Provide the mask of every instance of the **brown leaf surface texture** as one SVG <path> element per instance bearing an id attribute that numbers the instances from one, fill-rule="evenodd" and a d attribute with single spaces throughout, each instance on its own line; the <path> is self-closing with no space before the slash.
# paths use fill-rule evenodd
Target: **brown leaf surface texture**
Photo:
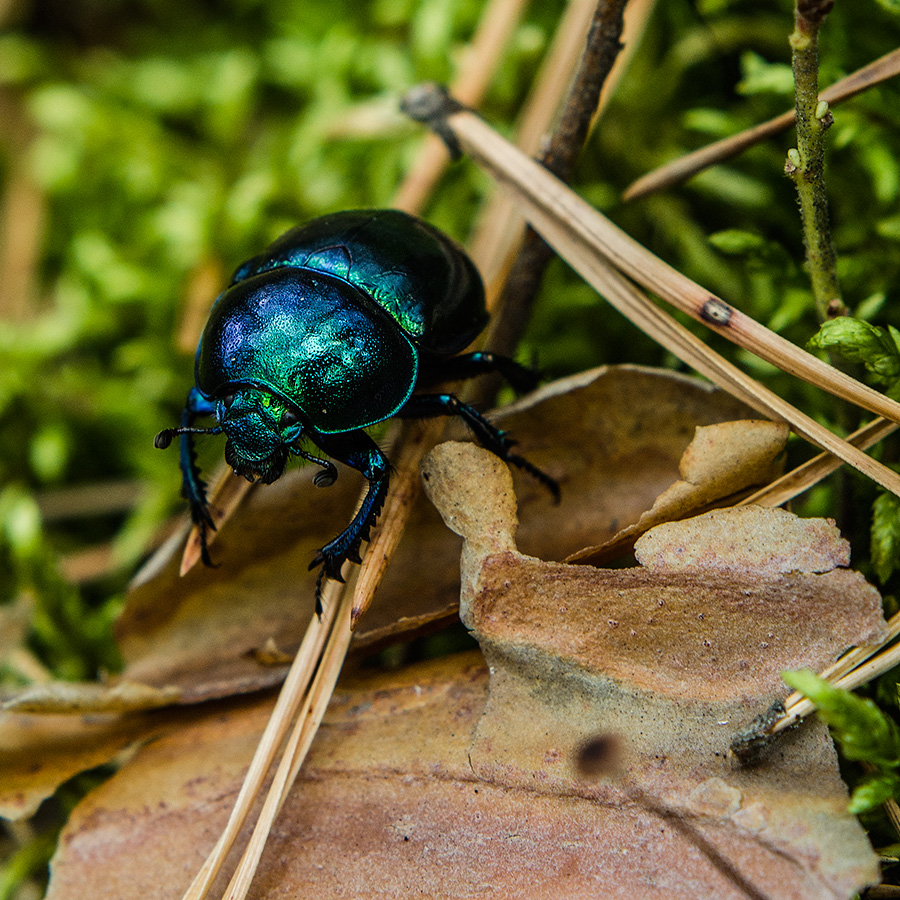
<path id="1" fill-rule="evenodd" d="M 306 571 L 315 549 L 349 520 L 361 486 L 351 473 L 345 473 L 326 491 L 313 487 L 309 469 L 300 469 L 252 495 L 222 530 L 212 549 L 217 569 L 196 568 L 179 578 L 180 542 L 173 541 L 136 579 L 117 629 L 126 667 L 121 679 L 171 702 L 191 703 L 257 690 L 281 683 L 288 665 L 283 653 L 295 651 L 312 613 L 315 577 Z M 523 521 L 518 540 L 529 552 L 556 560 L 638 518 L 660 492 L 677 479 L 679 460 L 698 427 L 750 416 L 745 406 L 701 381 L 660 370 L 623 366 L 600 368 L 550 384 L 500 413 L 497 419 L 519 439 L 522 451 L 561 481 L 564 501 L 555 506 L 544 490 L 526 478 L 517 478 Z M 96 737 L 96 720 L 22 717 L 0 712 L 0 807 L 12 816 L 27 814 L 63 781 L 82 770 L 106 762 L 153 727 L 156 718 L 130 717 L 124 726 L 105 724 L 112 737 Z M 357 634 L 357 646 L 386 641 L 414 626 L 449 620 L 458 614 L 460 539 L 446 528 L 432 505 L 424 499 L 417 505 L 408 529 L 372 607 Z M 77 703 L 95 702 L 94 711 L 123 700 L 116 684 L 106 688 L 86 687 Z M 51 690 L 41 700 L 43 711 L 74 706 Z M 139 706 L 132 692 L 120 708 Z"/>
<path id="2" fill-rule="evenodd" d="M 178 685 L 185 703 L 279 683 L 286 669 L 259 665 L 258 652 L 271 638 L 280 650 L 295 650 L 312 613 L 315 573 L 306 572 L 315 550 L 348 522 L 363 482 L 344 469 L 333 488 L 316 489 L 308 468 L 293 471 L 274 484 L 255 491 L 223 529 L 212 549 L 217 569 L 195 568 L 181 579 L 178 574 L 180 547 L 130 594 L 118 631 L 128 679 L 159 687 Z M 697 380 L 663 371 L 624 366 L 596 369 L 548 385 L 494 417 L 518 439 L 520 452 L 560 481 L 564 500 L 556 506 L 545 489 L 526 476 L 516 478 L 523 524 L 518 540 L 526 552 L 557 560 L 637 519 L 677 477 L 679 459 L 699 426 L 745 418 L 752 414 L 741 403 Z M 374 603 L 357 632 L 357 643 L 367 644 L 390 635 L 407 623 L 452 618 L 458 604 L 460 540 L 448 532 L 430 503 L 421 500 Z"/>
<path id="3" fill-rule="evenodd" d="M 875 859 L 860 826 L 846 813 L 847 797 L 825 729 L 815 721 L 789 737 L 769 765 L 738 769 L 727 752 L 733 731 L 786 691 L 778 674 L 801 665 L 820 670 L 852 643 L 868 643 L 885 634 L 880 596 L 859 574 L 842 568 L 849 550 L 830 522 L 800 520 L 782 510 L 722 510 L 653 530 L 638 543 L 638 552 L 650 565 L 614 571 L 547 563 L 522 555 L 511 544 L 516 525 L 508 498 L 512 488 L 505 466 L 472 446 L 443 444 L 423 464 L 427 490 L 451 527 L 465 537 L 461 615 L 481 644 L 491 671 L 490 697 L 470 752 L 474 772 L 486 780 L 533 791 L 590 793 L 611 808 L 632 807 L 646 835 L 654 834 L 661 818 L 671 828 L 685 827 L 705 849 L 696 866 L 675 851 L 667 863 L 680 874 L 679 889 L 668 888 L 668 896 L 689 896 L 688 884 L 705 884 L 701 896 L 711 896 L 710 865 L 726 880 L 715 896 L 844 897 L 877 878 Z M 587 787 L 579 779 L 579 748 L 589 747 L 600 735 L 615 741 L 621 777 Z M 610 896 L 648 896 L 631 861 L 623 861 L 603 889 Z"/>
<path id="4" fill-rule="evenodd" d="M 878 594 L 855 573 L 821 563 L 846 560 L 846 546 L 828 524 L 760 510 L 712 513 L 681 525 L 667 538 L 652 531 L 643 539 L 660 565 L 613 571 L 541 562 L 517 551 L 515 498 L 509 471 L 495 457 L 470 445 L 444 444 L 422 465 L 426 486 L 450 526 L 464 536 L 462 612 L 485 652 L 459 655 L 386 674 L 345 676 L 294 790 L 278 818 L 250 896 L 467 898 L 484 894 L 522 898 L 846 898 L 878 877 L 876 858 L 856 820 L 846 813 L 848 798 L 826 730 L 815 720 L 787 736 L 761 767 L 742 769 L 726 752 L 734 730 L 785 690 L 778 680 L 780 668 L 830 662 L 849 641 L 873 641 L 884 628 Z M 129 764 L 76 808 L 53 864 L 49 900 L 178 898 L 223 824 L 270 707 L 266 700 L 239 699 L 197 707 L 188 725 L 143 747 Z M 688 527 L 708 549 L 720 541 L 744 548 L 743 566 L 703 568 L 671 552 L 684 544 Z M 782 563 L 774 569 L 753 568 L 766 554 L 757 543 L 778 538 Z M 812 559 L 804 549 L 804 535 L 820 549 Z"/>

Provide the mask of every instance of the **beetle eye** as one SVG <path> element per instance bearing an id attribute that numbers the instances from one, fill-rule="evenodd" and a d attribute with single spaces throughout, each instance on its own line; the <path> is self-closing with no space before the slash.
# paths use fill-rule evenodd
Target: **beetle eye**
<path id="1" fill-rule="evenodd" d="M 225 408 L 229 408 L 233 405 L 235 398 L 235 394 L 229 394 L 222 398 L 222 403 Z"/>
<path id="2" fill-rule="evenodd" d="M 299 417 L 295 412 L 287 408 L 282 414 L 280 423 L 283 428 L 291 427 L 299 423 Z"/>

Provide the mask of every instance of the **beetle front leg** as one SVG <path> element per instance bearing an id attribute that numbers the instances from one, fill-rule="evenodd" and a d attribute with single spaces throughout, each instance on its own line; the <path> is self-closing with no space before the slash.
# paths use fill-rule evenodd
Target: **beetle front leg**
<path id="1" fill-rule="evenodd" d="M 317 583 L 316 594 L 316 611 L 321 613 L 321 590 L 324 576 L 342 582 L 341 569 L 344 561 L 361 562 L 359 551 L 362 542 L 368 540 L 387 494 L 390 470 L 388 461 L 372 439 L 363 430 L 327 435 L 316 435 L 315 442 L 331 457 L 359 471 L 368 480 L 368 490 L 356 514 L 344 531 L 318 551 L 309 568 L 322 567 Z"/>
<path id="2" fill-rule="evenodd" d="M 180 433 L 180 453 L 179 457 L 182 474 L 182 493 L 188 501 L 192 520 L 197 528 L 201 549 L 201 558 L 205 565 L 212 567 L 213 564 L 208 551 L 207 540 L 207 528 L 217 530 L 210 513 L 206 493 L 206 487 L 197 464 L 194 443 L 193 423 L 198 417 L 215 415 L 216 405 L 204 397 L 195 387 L 189 392 L 181 417 L 181 425 L 179 429 L 163 431 L 157 437 L 155 443 L 158 448 L 165 448 L 170 442 L 173 434 Z"/>

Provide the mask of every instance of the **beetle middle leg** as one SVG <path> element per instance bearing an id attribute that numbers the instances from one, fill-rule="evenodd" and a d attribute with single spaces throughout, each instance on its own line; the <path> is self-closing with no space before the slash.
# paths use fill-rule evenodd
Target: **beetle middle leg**
<path id="1" fill-rule="evenodd" d="M 368 490 L 356 514 L 346 528 L 334 539 L 318 550 L 309 568 L 322 567 L 317 581 L 316 594 L 316 612 L 321 613 L 321 594 L 323 579 L 328 577 L 342 582 L 341 569 L 346 559 L 357 563 L 361 561 L 359 553 L 361 543 L 369 539 L 370 533 L 386 498 L 389 482 L 390 466 L 385 456 L 366 432 L 358 430 L 348 432 L 315 436 L 315 443 L 331 457 L 359 471 L 368 481 Z"/>
<path id="2" fill-rule="evenodd" d="M 556 481 L 524 457 L 512 452 L 515 441 L 509 438 L 506 432 L 498 428 L 482 416 L 477 410 L 459 400 L 455 395 L 447 393 L 438 394 L 414 394 L 396 415 L 406 418 L 427 418 L 439 416 L 457 416 L 462 419 L 472 432 L 479 444 L 496 455 L 501 459 L 527 472 L 544 485 L 553 495 L 558 503 L 560 496 L 560 488 Z"/>

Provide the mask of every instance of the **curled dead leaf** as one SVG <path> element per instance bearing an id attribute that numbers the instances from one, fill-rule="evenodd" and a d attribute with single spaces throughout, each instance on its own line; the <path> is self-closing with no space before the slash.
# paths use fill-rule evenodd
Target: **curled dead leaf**
<path id="1" fill-rule="evenodd" d="M 790 429 L 783 423 L 750 420 L 719 423 L 708 426 L 699 426 L 679 463 L 679 479 L 656 498 L 651 508 L 642 514 L 637 522 L 624 528 L 612 538 L 602 544 L 584 549 L 570 555 L 566 561 L 595 565 L 617 558 L 632 548 L 636 539 L 656 525 L 684 518 L 716 505 L 729 505 L 741 493 L 752 487 L 769 483 L 781 474 L 783 453 Z"/>
<path id="2" fill-rule="evenodd" d="M 2 704 L 3 710 L 24 713 L 65 714 L 100 713 L 122 713 L 155 708 L 174 704 L 180 700 L 181 692 L 178 687 L 157 688 L 130 681 L 121 681 L 108 686 L 94 683 L 52 682 L 29 687 Z"/>

